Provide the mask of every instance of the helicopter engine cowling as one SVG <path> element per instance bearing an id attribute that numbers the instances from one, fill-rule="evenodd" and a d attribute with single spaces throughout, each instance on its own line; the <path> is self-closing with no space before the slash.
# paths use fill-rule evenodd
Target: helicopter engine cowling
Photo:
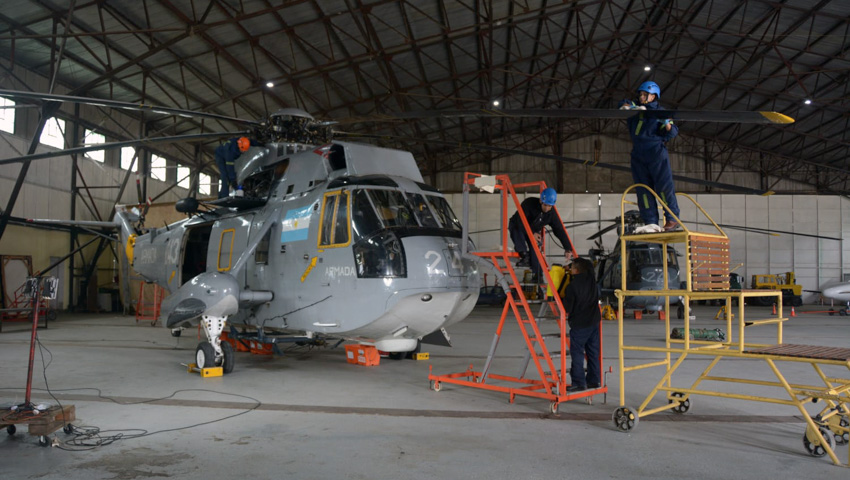
<path id="1" fill-rule="evenodd" d="M 206 272 L 195 277 L 181 287 L 162 302 L 161 315 L 166 318 L 166 327 L 171 328 L 189 325 L 191 321 L 203 315 L 225 317 L 237 313 L 239 308 L 240 290 L 239 284 L 233 276 L 226 273 L 212 272 Z"/>

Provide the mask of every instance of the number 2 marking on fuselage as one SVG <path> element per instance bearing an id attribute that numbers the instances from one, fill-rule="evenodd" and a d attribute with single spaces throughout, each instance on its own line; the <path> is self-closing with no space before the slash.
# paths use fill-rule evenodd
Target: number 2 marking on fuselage
<path id="1" fill-rule="evenodd" d="M 428 271 L 432 271 L 436 269 L 442 257 L 440 253 L 436 251 L 431 250 L 431 251 L 426 252 L 425 257 L 426 260 L 433 256 L 435 257 L 434 261 L 428 267 Z"/>

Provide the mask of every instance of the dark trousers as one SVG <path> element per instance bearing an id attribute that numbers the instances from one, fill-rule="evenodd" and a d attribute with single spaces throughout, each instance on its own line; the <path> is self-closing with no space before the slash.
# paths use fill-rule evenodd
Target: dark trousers
<path id="1" fill-rule="evenodd" d="M 578 329 L 571 328 L 569 333 L 570 341 L 571 371 L 570 370 L 571 385 L 584 387 L 591 384 L 596 385 L 601 385 L 600 376 L 600 365 L 599 360 L 600 350 L 599 325 L 598 323 L 590 327 Z M 585 376 L 584 364 L 585 354 L 587 357 L 587 371 Z"/>
<path id="2" fill-rule="evenodd" d="M 531 247 L 531 242 L 527 235 L 521 220 L 517 217 L 512 217 L 509 222 L 509 233 L 514 246 L 514 250 L 518 253 L 522 255 L 528 254 L 532 271 L 539 279 L 542 271 L 536 255 Z"/>
<path id="3" fill-rule="evenodd" d="M 672 212 L 678 217 L 679 209 L 675 193 L 673 180 L 669 157 L 664 150 L 660 158 L 647 159 L 631 157 L 631 169 L 634 182 L 645 184 L 654 190 L 669 207 Z M 655 197 L 642 187 L 636 187 L 637 201 L 641 217 L 645 224 L 659 224 L 658 206 Z"/>
<path id="4" fill-rule="evenodd" d="M 218 198 L 226 198 L 229 194 L 229 184 L 230 180 L 227 169 L 225 155 L 216 148 L 215 155 L 215 161 L 220 174 L 220 188 Z"/>

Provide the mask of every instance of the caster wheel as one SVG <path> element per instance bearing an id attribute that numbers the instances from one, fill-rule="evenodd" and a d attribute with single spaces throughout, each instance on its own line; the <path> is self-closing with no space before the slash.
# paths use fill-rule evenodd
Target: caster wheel
<path id="1" fill-rule="evenodd" d="M 835 315 L 835 311 L 833 310 L 829 310 L 828 313 L 829 316 L 833 316 Z"/>
<path id="2" fill-rule="evenodd" d="M 559 403 L 557 402 L 552 402 L 551 401 L 549 410 L 551 414 L 556 415 L 558 414 L 559 410 Z"/>
<path id="3" fill-rule="evenodd" d="M 74 427 L 73 425 L 69 423 L 63 427 L 63 432 L 67 434 L 69 434 L 73 433 L 74 429 Z"/>
<path id="4" fill-rule="evenodd" d="M 850 440 L 850 434 L 847 430 L 850 425 L 850 417 L 844 416 L 839 417 L 833 416 L 827 422 L 830 429 L 834 435 L 835 445 L 846 445 Z"/>
<path id="5" fill-rule="evenodd" d="M 49 437 L 42 435 L 38 437 L 38 444 L 43 447 L 47 447 L 50 443 Z"/>
<path id="6" fill-rule="evenodd" d="M 633 409 L 629 407 L 618 407 L 612 415 L 612 419 L 616 428 L 621 431 L 627 432 L 635 428 L 639 421 L 638 413 Z"/>
<path id="7" fill-rule="evenodd" d="M 674 392 L 670 395 L 675 398 L 668 399 L 668 403 L 678 403 L 678 405 L 672 408 L 672 411 L 678 414 L 682 414 L 686 413 L 689 409 L 690 405 L 690 400 L 688 399 L 681 400 L 684 396 L 684 394 L 680 392 Z"/>
<path id="8" fill-rule="evenodd" d="M 7 434 L 10 435 L 10 436 L 15 434 L 16 432 L 16 426 L 14 425 L 8 425 L 6 428 Z"/>
<path id="9" fill-rule="evenodd" d="M 803 444 L 805 449 L 811 456 L 820 457 L 826 455 L 826 449 L 824 445 L 820 443 L 820 440 L 811 432 L 808 426 L 803 436 Z M 830 449 L 835 449 L 835 439 L 831 432 L 824 428 L 819 428 L 819 431 L 828 444 Z"/>
<path id="10" fill-rule="evenodd" d="M 198 368 L 210 368 L 215 366 L 215 351 L 213 347 L 210 343 L 205 341 L 198 344 L 196 351 L 196 364 Z"/>
<path id="11" fill-rule="evenodd" d="M 436 381 L 431 381 L 430 389 L 436 392 L 442 391 L 441 390 L 441 383 Z"/>
<path id="12" fill-rule="evenodd" d="M 172 329 L 171 332 L 171 336 L 174 337 L 180 337 L 182 332 L 182 329 L 178 328 L 176 329 Z"/>

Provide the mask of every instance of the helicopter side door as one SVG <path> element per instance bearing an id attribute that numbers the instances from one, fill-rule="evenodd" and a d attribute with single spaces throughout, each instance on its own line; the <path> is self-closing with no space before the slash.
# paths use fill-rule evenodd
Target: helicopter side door
<path id="1" fill-rule="evenodd" d="M 225 273 L 230 273 L 236 262 L 246 250 L 254 216 L 253 214 L 247 214 L 221 219 L 214 223 L 210 235 L 207 256 L 207 271 Z M 240 284 L 245 286 L 246 272 L 245 269 L 236 277 Z"/>

